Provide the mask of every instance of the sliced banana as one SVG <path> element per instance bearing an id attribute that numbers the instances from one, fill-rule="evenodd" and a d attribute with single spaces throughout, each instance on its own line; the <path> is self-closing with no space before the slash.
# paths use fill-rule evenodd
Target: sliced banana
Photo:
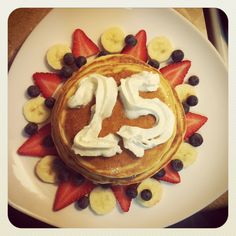
<path id="1" fill-rule="evenodd" d="M 180 146 L 179 148 L 173 157 L 173 159 L 178 159 L 182 161 L 185 168 L 191 165 L 196 161 L 197 157 L 197 149 L 189 144 L 190 143 L 183 142 Z"/>
<path id="2" fill-rule="evenodd" d="M 151 207 L 158 203 L 161 199 L 163 193 L 163 189 L 162 186 L 159 181 L 156 180 L 152 178 L 149 178 L 140 183 L 140 184 L 137 189 L 138 193 L 137 201 L 142 205 L 146 207 Z M 141 192 L 146 189 L 147 189 L 151 191 L 152 193 L 152 197 L 150 200 L 146 201 L 141 198 Z"/>
<path id="3" fill-rule="evenodd" d="M 110 188 L 104 189 L 106 188 L 99 187 L 97 187 L 93 189 L 89 196 L 90 205 L 94 212 L 98 214 L 99 215 L 103 215 L 108 213 L 112 211 L 112 210 L 116 205 L 116 199 L 114 195 L 114 194 Z"/>
<path id="4" fill-rule="evenodd" d="M 171 43 L 167 38 L 163 36 L 159 36 L 152 39 L 149 43 L 147 49 L 148 49 L 148 53 L 150 57 L 151 58 L 156 60 L 159 62 L 163 62 L 169 59 L 170 56 L 173 51 L 173 47 Z"/>
<path id="5" fill-rule="evenodd" d="M 188 84 L 179 84 L 181 85 L 177 85 L 175 88 L 176 91 L 179 98 L 181 102 L 183 102 L 191 95 L 196 95 L 196 90 L 195 92 L 194 86 L 192 86 Z"/>
<path id="6" fill-rule="evenodd" d="M 105 50 L 111 53 L 116 53 L 121 52 L 125 45 L 125 40 L 124 42 L 125 37 L 125 33 L 118 27 L 113 27 L 108 29 L 102 34 L 101 39 L 102 46 L 103 46 Z"/>
<path id="7" fill-rule="evenodd" d="M 68 45 L 60 44 L 56 44 L 48 49 L 46 57 L 48 63 L 53 69 L 60 70 L 62 67 L 63 58 L 66 53 L 71 53 L 71 50 L 69 46 Z"/>
<path id="8" fill-rule="evenodd" d="M 36 165 L 35 170 L 36 174 L 39 178 L 41 180 L 44 182 L 49 183 L 56 183 L 57 181 L 57 174 L 53 166 L 55 159 L 59 157 L 56 157 L 58 156 L 48 155 L 39 160 Z"/>
<path id="9" fill-rule="evenodd" d="M 30 99 L 24 104 L 23 111 L 24 116 L 27 121 L 37 123 L 42 123 L 48 119 L 50 115 L 51 112 L 50 111 L 44 104 L 45 99 L 43 97 L 39 96 L 38 97 Z"/>

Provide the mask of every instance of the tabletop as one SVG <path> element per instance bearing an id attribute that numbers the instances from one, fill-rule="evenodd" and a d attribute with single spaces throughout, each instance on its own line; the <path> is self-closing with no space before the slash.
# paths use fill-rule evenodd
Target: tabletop
<path id="1" fill-rule="evenodd" d="M 32 31 L 37 25 L 51 10 L 50 8 L 20 8 L 11 13 L 9 17 L 8 24 L 8 61 L 9 69 L 17 53 L 21 46 Z M 202 8 L 176 8 L 175 10 L 180 14 L 190 21 L 207 39 L 208 35 L 204 16 L 204 12 Z M 221 196 L 201 211 L 206 211 L 223 208 L 228 206 L 228 191 Z M 29 219 L 39 227 L 51 227 L 40 222 L 35 223 L 33 219 L 28 218 L 21 213 L 10 207 L 9 208 L 9 218 L 12 215 L 20 216 L 22 221 L 25 216 L 28 221 Z"/>

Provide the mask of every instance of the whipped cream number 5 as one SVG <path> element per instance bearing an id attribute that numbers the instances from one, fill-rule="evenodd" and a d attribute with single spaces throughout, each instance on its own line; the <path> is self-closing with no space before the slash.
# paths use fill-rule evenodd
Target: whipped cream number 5
<path id="1" fill-rule="evenodd" d="M 69 99 L 68 104 L 69 108 L 78 108 L 89 103 L 95 93 L 96 98 L 96 104 L 91 109 L 91 122 L 80 131 L 75 136 L 72 148 L 76 154 L 83 156 L 101 156 L 109 157 L 122 152 L 118 144 L 120 139 L 119 136 L 123 138 L 123 142 L 126 149 L 128 149 L 138 157 L 142 157 L 144 155 L 144 151 L 167 141 L 172 135 L 174 128 L 175 118 L 173 113 L 167 105 L 157 98 L 151 99 L 145 99 L 139 96 L 139 91 L 149 92 L 157 90 L 160 84 L 160 79 L 158 74 L 154 74 L 150 72 L 144 71 L 122 80 L 119 89 L 113 77 L 107 77 L 97 74 L 93 74 L 81 80 L 78 88 L 75 94 Z M 156 121 L 153 127 L 148 129 L 125 125 L 121 127 L 117 134 L 110 134 L 102 138 L 97 136 L 102 128 L 102 120 L 112 115 L 111 114 L 117 100 L 118 88 L 120 97 L 124 105 L 126 116 L 130 119 L 134 119 L 144 115 L 150 114 L 154 116 Z"/>

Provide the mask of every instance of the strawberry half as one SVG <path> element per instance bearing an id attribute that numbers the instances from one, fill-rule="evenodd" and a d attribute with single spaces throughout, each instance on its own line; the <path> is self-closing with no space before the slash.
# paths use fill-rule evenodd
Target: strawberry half
<path id="1" fill-rule="evenodd" d="M 63 83 L 62 82 L 61 78 L 55 73 L 48 73 L 38 72 L 33 74 L 33 78 L 36 85 L 39 87 L 42 94 L 45 98 L 51 97 L 57 88 L 59 84 Z"/>
<path id="2" fill-rule="evenodd" d="M 128 212 L 131 204 L 131 200 L 133 200 L 126 195 L 126 190 L 127 186 L 116 185 L 111 187 L 114 194 L 117 200 L 118 201 L 121 208 L 124 212 Z"/>
<path id="3" fill-rule="evenodd" d="M 42 157 L 48 155 L 56 155 L 57 153 L 56 149 L 53 145 L 53 147 L 47 147 L 43 145 L 43 142 L 44 138 L 51 134 L 51 127 L 50 123 L 41 128 L 37 133 L 33 135 L 22 144 L 17 151 L 18 154 L 22 155 L 31 156 Z"/>
<path id="4" fill-rule="evenodd" d="M 140 59 L 141 60 L 145 62 L 147 61 L 148 57 L 147 49 L 146 44 L 147 39 L 145 30 L 140 30 L 135 36 L 136 40 L 137 38 L 137 43 L 136 45 L 132 47 L 133 46 L 125 46 L 121 53 L 126 54 L 128 54 Z"/>
<path id="5" fill-rule="evenodd" d="M 207 122 L 208 118 L 204 116 L 197 114 L 189 112 L 188 112 L 185 117 L 186 119 L 186 124 L 187 128 L 184 139 L 186 140 L 187 139 L 197 131 Z"/>
<path id="6" fill-rule="evenodd" d="M 60 183 L 57 190 L 54 202 L 53 209 L 55 211 L 57 211 L 66 207 L 69 205 L 92 191 L 95 186 L 92 182 L 88 181 L 87 180 L 80 185 L 79 186 L 74 183 L 72 179 L 68 180 L 61 183 Z"/>
<path id="7" fill-rule="evenodd" d="M 168 80 L 172 86 L 173 87 L 174 87 L 179 84 L 182 84 L 187 73 L 191 65 L 191 61 L 187 60 L 185 60 L 177 63 L 173 63 L 166 66 L 160 69 L 160 71 L 164 77 L 164 78 Z"/>
<path id="8" fill-rule="evenodd" d="M 76 29 L 73 34 L 73 39 L 72 52 L 75 57 L 77 57 L 81 56 L 88 57 L 97 54 L 99 51 L 99 49 L 97 45 L 80 29 Z"/>
<path id="9" fill-rule="evenodd" d="M 176 184 L 181 182 L 180 176 L 178 172 L 174 170 L 173 169 L 171 165 L 171 163 L 170 163 L 164 167 L 165 173 L 165 175 L 161 178 L 159 180 L 165 181 L 167 182 Z"/>

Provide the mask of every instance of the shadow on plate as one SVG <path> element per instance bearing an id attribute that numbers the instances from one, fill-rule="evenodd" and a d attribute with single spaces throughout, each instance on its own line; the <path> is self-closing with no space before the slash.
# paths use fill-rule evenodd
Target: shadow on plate
<path id="1" fill-rule="evenodd" d="M 221 226 L 226 222 L 228 215 L 228 208 L 226 207 L 227 208 L 216 209 L 218 210 L 205 211 L 201 211 L 186 219 L 178 223 L 168 227 L 169 228 L 217 228 Z M 15 226 L 19 228 L 55 228 L 55 227 L 42 222 L 37 220 L 22 213 L 16 210 L 10 206 L 8 206 L 8 216 L 11 223 Z"/>

